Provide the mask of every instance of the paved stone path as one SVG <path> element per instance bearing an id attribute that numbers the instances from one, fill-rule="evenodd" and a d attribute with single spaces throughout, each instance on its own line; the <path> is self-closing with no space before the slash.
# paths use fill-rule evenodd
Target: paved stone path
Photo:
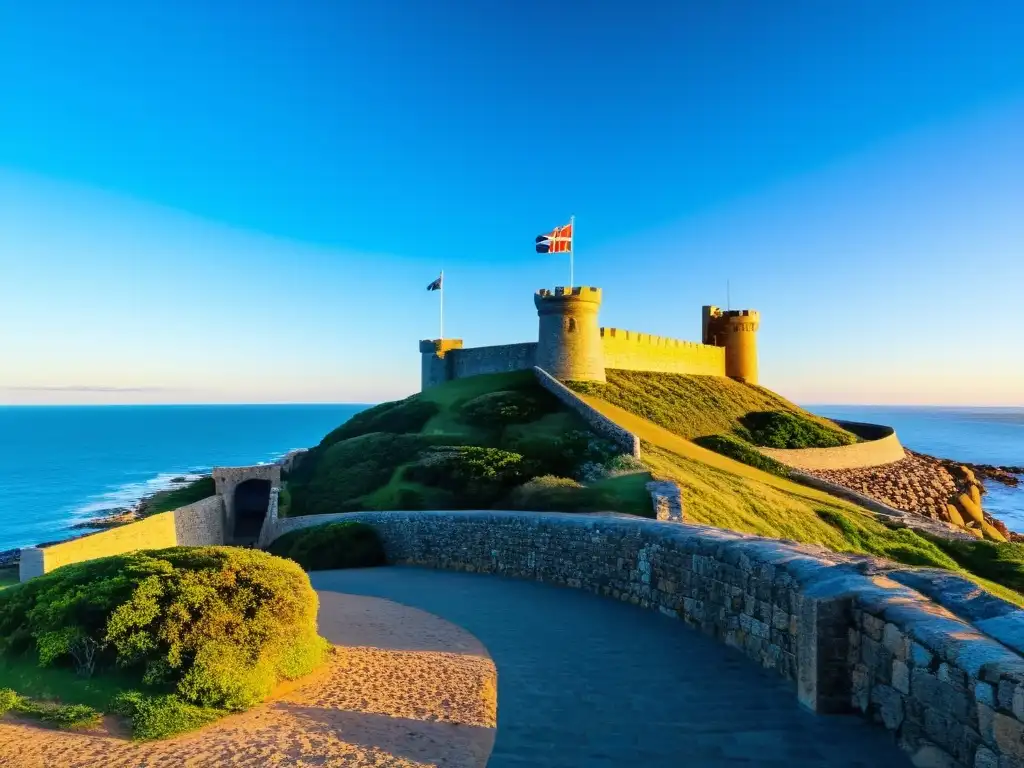
<path id="1" fill-rule="evenodd" d="M 679 766 L 763 766 L 777 768 L 836 768 L 906 766 L 911 765 L 886 732 L 854 717 L 819 717 L 799 708 L 793 689 L 733 650 L 673 620 L 639 608 L 577 590 L 494 576 L 407 568 L 380 568 L 311 573 L 314 588 L 386 598 L 431 612 L 470 631 L 486 646 L 498 668 L 498 731 L 490 768 L 562 767 L 605 768 Z"/>

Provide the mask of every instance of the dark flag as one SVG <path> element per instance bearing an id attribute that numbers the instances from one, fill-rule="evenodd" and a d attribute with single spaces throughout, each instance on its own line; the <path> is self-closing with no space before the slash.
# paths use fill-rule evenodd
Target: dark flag
<path id="1" fill-rule="evenodd" d="M 428 291 L 436 291 L 442 289 L 443 279 L 443 275 L 442 275 L 428 285 L 427 288 Z"/>

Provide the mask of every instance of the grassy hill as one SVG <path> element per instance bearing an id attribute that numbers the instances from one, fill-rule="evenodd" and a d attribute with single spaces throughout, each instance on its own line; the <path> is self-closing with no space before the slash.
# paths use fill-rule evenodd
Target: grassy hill
<path id="1" fill-rule="evenodd" d="M 612 444 L 594 434 L 583 421 L 537 384 L 531 371 L 524 371 L 455 380 L 400 401 L 382 404 L 361 413 L 326 436 L 289 477 L 287 487 L 288 515 L 299 515 L 363 510 L 509 508 L 574 511 L 615 509 L 636 514 L 651 514 L 651 504 L 643 486 L 651 476 L 634 465 Z"/>
<path id="2" fill-rule="evenodd" d="M 745 408 L 763 410 L 774 406 L 797 417 L 836 431 L 836 426 L 805 411 L 771 391 L 721 378 L 643 373 L 608 370 L 608 384 L 569 384 L 592 406 L 642 439 L 643 461 L 657 475 L 677 480 L 682 489 L 686 521 L 747 533 L 820 545 L 834 551 L 870 554 L 910 565 L 941 567 L 964 574 L 999 596 L 1024 606 L 1024 545 L 981 542 L 947 542 L 904 529 L 889 528 L 863 509 L 841 499 L 698 445 L 710 436 L 725 435 L 747 446 L 751 437 L 744 434 Z"/>
<path id="3" fill-rule="evenodd" d="M 580 394 L 596 396 L 663 427 L 676 435 L 770 472 L 784 476 L 788 474 L 787 468 L 751 448 L 757 446 L 784 448 L 832 447 L 850 444 L 858 440 L 857 436 L 822 418 L 808 412 L 770 390 L 719 377 L 608 370 L 606 384 L 590 382 L 573 382 L 568 385 Z"/>
<path id="4" fill-rule="evenodd" d="M 508 508 L 529 510 L 610 511 L 650 515 L 650 502 L 644 486 L 651 474 L 640 470 L 538 385 L 529 371 L 455 380 L 401 401 L 381 404 L 360 414 L 325 437 L 288 479 L 289 515 L 363 510 Z M 1024 589 L 1024 548 L 991 550 L 986 542 L 949 546 L 905 528 L 890 528 L 853 504 L 795 482 L 770 467 L 761 468 L 697 444 L 713 437 L 728 438 L 753 454 L 759 425 L 781 423 L 766 415 L 752 421 L 750 413 L 791 416 L 798 428 L 785 427 L 782 437 L 831 443 L 852 441 L 856 438 L 767 390 L 719 378 L 609 371 L 609 384 L 572 384 L 588 403 L 642 439 L 644 469 L 680 483 L 687 521 L 765 536 L 821 545 L 834 551 L 871 554 L 911 565 L 933 566 L 961 572 L 1008 600 L 1024 603 L 1016 589 Z"/>

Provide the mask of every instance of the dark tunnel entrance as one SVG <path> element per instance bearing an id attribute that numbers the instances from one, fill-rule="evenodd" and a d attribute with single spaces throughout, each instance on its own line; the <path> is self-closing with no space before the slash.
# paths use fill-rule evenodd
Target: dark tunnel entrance
<path id="1" fill-rule="evenodd" d="M 254 543 L 259 535 L 264 520 L 267 515 L 272 484 L 269 480 L 251 479 L 238 484 L 234 491 L 234 526 L 233 537 L 236 544 Z"/>

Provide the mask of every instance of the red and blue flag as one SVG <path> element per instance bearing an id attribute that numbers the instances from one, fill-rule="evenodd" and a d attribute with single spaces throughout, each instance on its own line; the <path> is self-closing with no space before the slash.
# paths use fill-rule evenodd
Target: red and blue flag
<path id="1" fill-rule="evenodd" d="M 573 224 L 571 221 L 568 225 L 557 227 L 548 234 L 540 235 L 536 237 L 536 253 L 567 253 L 572 252 L 573 228 Z"/>

